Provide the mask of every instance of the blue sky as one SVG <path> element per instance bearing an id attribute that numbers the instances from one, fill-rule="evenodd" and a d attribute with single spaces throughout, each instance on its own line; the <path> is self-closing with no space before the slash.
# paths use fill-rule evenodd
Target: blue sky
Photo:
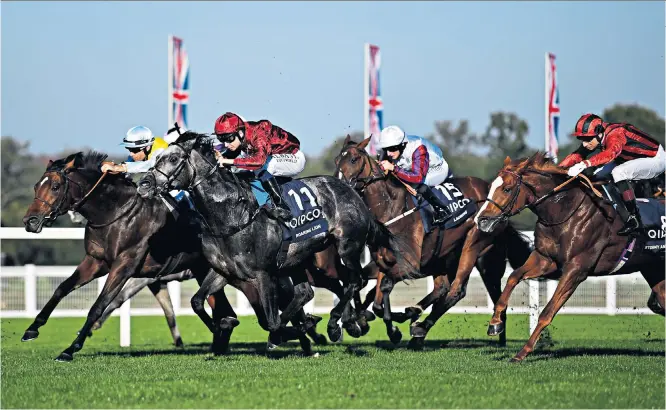
<path id="1" fill-rule="evenodd" d="M 33 152 L 45 153 L 88 146 L 110 153 L 123 153 L 118 145 L 128 128 L 141 123 L 161 135 L 167 127 L 167 35 L 172 34 L 183 37 L 191 62 L 190 128 L 209 133 L 217 116 L 229 109 L 249 119 L 267 118 L 297 135 L 306 154 L 315 155 L 336 137 L 348 131 L 363 130 L 363 44 L 370 41 L 382 48 L 381 83 L 385 109 L 385 125 L 396 123 L 415 135 L 433 132 L 435 120 L 469 119 L 472 130 L 480 132 L 486 127 L 491 110 L 514 111 L 530 123 L 530 145 L 544 147 L 544 52 L 556 53 L 560 86 L 563 131 L 568 131 L 582 112 L 599 112 L 616 102 L 644 104 L 664 115 L 665 96 L 664 45 L 664 2 L 393 2 L 2 2 L 1 59 L 2 134 L 31 141 Z"/>

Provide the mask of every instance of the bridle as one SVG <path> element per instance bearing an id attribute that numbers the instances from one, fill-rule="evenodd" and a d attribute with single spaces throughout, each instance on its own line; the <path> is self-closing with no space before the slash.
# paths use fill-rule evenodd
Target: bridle
<path id="1" fill-rule="evenodd" d="M 532 168 L 527 168 L 519 172 L 504 169 L 500 170 L 499 174 L 505 173 L 513 176 L 517 179 L 517 183 L 508 202 L 503 207 L 491 198 L 485 199 L 490 203 L 496 206 L 502 212 L 498 215 L 494 216 L 482 216 L 478 219 L 493 220 L 499 220 L 499 222 L 503 222 L 516 215 L 528 208 L 534 212 L 537 206 L 553 195 L 559 192 L 569 183 L 576 180 L 580 177 L 598 197 L 604 198 L 592 185 L 591 181 L 582 173 L 568 179 L 564 182 L 545 194 L 539 197 L 537 195 L 536 188 L 531 184 L 523 180 L 524 174 L 528 172 L 535 173 L 552 179 L 552 174 Z M 520 189 L 523 184 L 531 190 L 533 195 L 536 199 L 531 202 L 527 199 L 525 204 L 513 211 L 512 210 L 517 200 L 520 193 Z M 561 221 L 553 223 L 544 221 L 539 217 L 539 223 L 549 226 L 553 226 L 561 224 L 569 220 L 582 204 L 585 198 L 583 197 L 577 206 L 573 208 L 570 214 Z"/>
<path id="2" fill-rule="evenodd" d="M 171 183 L 178 178 L 185 165 L 189 166 L 192 172 L 187 188 L 193 188 L 197 186 L 214 174 L 218 169 L 218 163 L 212 163 L 203 155 L 194 149 L 200 142 L 201 137 L 197 137 L 193 146 L 189 151 L 181 145 L 175 142 L 169 145 L 178 147 L 185 155 L 184 157 L 171 173 L 168 175 L 157 167 L 153 167 L 153 170 L 165 177 L 165 181 L 162 185 L 157 185 L 157 180 L 155 188 L 158 194 L 163 194 L 171 189 Z M 259 208 L 253 215 L 251 215 L 247 222 L 234 226 L 229 227 L 226 232 L 219 234 L 215 234 L 205 218 L 196 209 L 196 211 L 209 229 L 211 236 L 229 236 L 241 230 L 250 225 L 259 212 Z M 193 151 L 206 162 L 210 169 L 201 177 L 197 181 L 197 174 L 196 169 L 190 160 L 190 155 Z M 231 175 L 239 189 L 239 202 L 247 200 L 242 190 L 237 176 L 232 171 Z M 248 207 L 243 207 L 246 212 Z"/>
<path id="3" fill-rule="evenodd" d="M 363 164 L 360 170 L 353 176 L 348 179 L 346 177 L 340 170 L 340 161 L 343 155 L 343 154 L 347 152 L 346 150 L 342 152 L 335 158 L 336 166 L 335 174 L 342 180 L 360 193 L 363 193 L 368 186 L 378 181 L 386 179 L 386 175 L 380 171 L 378 175 L 372 164 L 373 159 L 368 155 L 362 155 Z M 370 175 L 363 177 L 359 176 L 365 172 L 367 166 L 370 166 Z M 357 186 L 359 182 L 361 185 Z"/>

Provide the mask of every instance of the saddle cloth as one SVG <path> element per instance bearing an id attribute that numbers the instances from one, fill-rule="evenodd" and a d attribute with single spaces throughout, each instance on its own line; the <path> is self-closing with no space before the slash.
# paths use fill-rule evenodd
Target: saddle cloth
<path id="1" fill-rule="evenodd" d="M 463 223 L 476 212 L 477 206 L 475 202 L 470 199 L 465 197 L 461 190 L 453 182 L 445 182 L 432 188 L 433 193 L 448 207 L 453 215 L 443 223 L 444 229 L 450 229 L 458 226 Z M 430 233 L 435 227 L 439 227 L 443 224 L 433 224 L 434 216 L 434 207 L 424 199 L 421 200 L 426 204 L 420 208 L 420 213 L 424 228 L 426 234 Z M 412 197 L 415 206 L 420 206 L 417 197 Z"/>
<path id="2" fill-rule="evenodd" d="M 666 209 L 663 201 L 651 198 L 650 199 L 640 198 L 636 198 L 637 207 L 639 212 L 648 237 L 644 246 L 644 250 L 650 252 L 660 254 L 666 250 L 666 217 L 665 213 Z"/>

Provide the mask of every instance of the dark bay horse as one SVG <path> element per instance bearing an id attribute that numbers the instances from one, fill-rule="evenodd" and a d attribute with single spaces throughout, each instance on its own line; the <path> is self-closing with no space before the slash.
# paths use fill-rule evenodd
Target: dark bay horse
<path id="1" fill-rule="evenodd" d="M 535 248 L 524 265 L 512 272 L 499 300 L 495 305 L 495 311 L 489 325 L 488 335 L 501 334 L 505 328 L 505 315 L 510 295 L 517 284 L 522 280 L 543 277 L 559 280 L 556 290 L 540 315 L 537 326 L 526 344 L 511 361 L 519 362 L 532 352 L 541 333 L 551 322 L 555 315 L 582 282 L 589 276 L 619 275 L 640 271 L 653 291 L 648 306 L 656 313 L 664 315 L 665 293 L 664 261 L 663 256 L 641 251 L 640 240 L 632 255 L 620 269 L 616 270 L 625 248 L 631 239 L 615 234 L 623 224 L 610 203 L 595 195 L 578 177 L 568 178 L 566 170 L 559 167 L 542 153 L 537 153 L 531 157 L 512 161 L 507 157 L 492 186 L 488 199 L 477 215 L 477 225 L 483 232 L 492 232 L 505 220 L 527 207 L 539 217 L 534 231 Z"/>
<path id="2" fill-rule="evenodd" d="M 304 274 L 305 268 L 313 266 L 314 255 L 333 245 L 348 271 L 349 276 L 344 283 L 344 293 L 332 311 L 327 330 L 332 341 L 340 340 L 341 331 L 337 323 L 362 284 L 360 259 L 366 243 L 373 249 L 386 248 L 391 254 L 392 262 L 408 273 L 411 269 L 402 255 L 410 252 L 402 249 L 391 234 L 374 220 L 357 194 L 343 182 L 329 176 L 310 177 L 300 179 L 314 195 L 328 226 L 328 230 L 304 240 L 290 244 L 285 263 L 278 269 L 277 259 L 282 241 L 282 230 L 280 223 L 261 211 L 251 191 L 250 178 L 241 173 L 237 174 L 217 165 L 210 137 L 192 132 L 186 132 L 162 154 L 152 170 L 139 181 L 138 192 L 145 198 L 174 189 L 189 189 L 196 207 L 202 215 L 203 247 L 206 258 L 219 275 L 209 275 L 193 299 L 193 307 L 207 326 L 213 326 L 207 314 L 201 307 L 195 308 L 194 298 L 202 299 L 228 282 L 250 283 L 258 289 L 266 321 L 260 320 L 260 325 L 269 332 L 269 349 L 287 339 L 301 337 L 303 329 L 285 327 L 295 309 L 299 309 L 314 296 L 310 281 Z M 279 276 L 290 276 L 296 281 L 294 302 L 279 314 L 276 304 L 275 282 Z M 356 321 L 355 314 L 349 314 L 349 321 Z M 315 269 L 310 272 L 315 276 L 319 272 Z"/>
<path id="3" fill-rule="evenodd" d="M 59 285 L 53 295 L 24 334 L 23 341 L 35 339 L 39 334 L 38 329 L 45 324 L 55 307 L 68 293 L 108 273 L 108 278 L 75 342 L 57 358 L 63 361 L 72 360 L 74 352 L 80 350 L 95 324 L 109 305 L 117 296 L 130 277 L 151 278 L 162 277 L 189 269 L 200 283 L 211 269 L 201 254 L 201 247 L 196 231 L 181 218 L 177 221 L 160 200 L 145 200 L 136 194 L 136 185 L 123 174 L 103 176 L 99 168 L 107 155 L 95 152 L 84 155 L 78 152 L 58 161 L 50 161 L 42 178 L 35 186 L 35 199 L 26 212 L 24 223 L 28 232 L 40 232 L 43 226 L 52 224 L 55 219 L 69 210 L 75 210 L 83 215 L 87 220 L 84 243 L 87 254 L 72 275 Z M 214 318 L 224 323 L 226 327 L 214 336 L 213 350 L 218 354 L 226 351 L 231 332 L 239 322 L 222 290 L 211 297 Z"/>
<path id="4" fill-rule="evenodd" d="M 382 314 L 387 327 L 389 338 L 396 344 L 401 338 L 400 332 L 391 322 L 397 318 L 399 322 L 409 318 L 415 321 L 430 304 L 434 303 L 432 311 L 423 322 L 414 322 L 410 330 L 412 337 L 410 347 L 421 347 L 428 331 L 442 315 L 464 297 L 471 271 L 476 265 L 493 302 L 497 301 L 501 293 L 501 279 L 505 271 L 507 256 L 513 267 L 522 265 L 531 251 L 529 241 L 506 222 L 496 232 L 486 234 L 477 229 L 471 217 L 459 226 L 442 232 L 442 238 L 438 228 L 425 235 L 422 219 L 418 212 L 414 212 L 389 225 L 388 229 L 407 243 L 416 259 L 411 262 L 421 270 L 412 278 L 435 276 L 435 289 L 415 306 L 407 309 L 404 315 L 390 312 L 389 295 L 395 283 L 406 278 L 405 273 L 396 269 L 384 270 L 370 264 L 365 270 L 370 276 L 375 269 L 379 271 L 374 308 L 377 314 Z M 337 175 L 360 193 L 373 214 L 380 222 L 385 223 L 415 208 L 406 187 L 397 178 L 385 174 L 378 163 L 365 150 L 370 138 L 356 144 L 348 135 L 336 160 Z M 461 189 L 466 198 L 482 203 L 487 197 L 489 184 L 481 179 L 470 177 L 448 179 Z M 383 254 L 373 256 L 374 260 L 382 260 Z"/>

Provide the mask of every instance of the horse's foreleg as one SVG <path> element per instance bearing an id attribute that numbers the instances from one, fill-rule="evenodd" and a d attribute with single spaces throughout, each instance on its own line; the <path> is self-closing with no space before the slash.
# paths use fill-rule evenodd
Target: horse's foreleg
<path id="1" fill-rule="evenodd" d="M 443 274 L 434 278 L 433 281 L 434 283 L 433 290 L 415 305 L 405 308 L 405 313 L 393 313 L 392 315 L 394 322 L 403 323 L 410 319 L 413 324 L 425 310 L 437 300 L 449 291 L 450 285 L 447 275 Z"/>
<path id="2" fill-rule="evenodd" d="M 75 352 L 81 350 L 87 337 L 90 332 L 93 325 L 99 318 L 112 300 L 119 294 L 122 288 L 130 277 L 137 272 L 139 265 L 143 263 L 146 252 L 144 248 L 143 252 L 137 251 L 128 252 L 120 256 L 111 268 L 108 278 L 101 292 L 91 308 L 83 326 L 73 343 L 59 355 L 56 360 L 61 361 L 71 361 Z"/>
<path id="3" fill-rule="evenodd" d="M 591 258 L 587 255 L 581 255 L 570 260 L 564 265 L 562 270 L 563 274 L 559 281 L 551 300 L 547 303 L 544 309 L 541 313 L 536 327 L 525 346 L 521 350 L 511 361 L 516 362 L 522 361 L 528 354 L 532 352 L 539 338 L 542 331 L 549 325 L 556 314 L 571 296 L 580 283 L 586 279 Z"/>
<path id="4" fill-rule="evenodd" d="M 556 264 L 550 259 L 542 255 L 538 251 L 534 250 L 530 255 L 525 264 L 512 272 L 509 277 L 506 285 L 494 307 L 494 313 L 489 323 L 488 331 L 488 335 L 493 336 L 497 335 L 504 331 L 505 327 L 502 319 L 505 314 L 511 294 L 519 282 L 525 279 L 535 278 L 549 274 L 557 269 Z"/>
<path id="5" fill-rule="evenodd" d="M 115 310 L 120 307 L 123 303 L 131 298 L 142 289 L 149 284 L 156 280 L 152 278 L 130 278 L 116 298 L 114 298 L 97 321 L 93 324 L 92 330 L 96 330 L 102 327 L 103 324 L 113 312 Z"/>
<path id="6" fill-rule="evenodd" d="M 191 298 L 191 305 L 193 310 L 207 327 L 213 335 L 217 334 L 217 326 L 205 310 L 204 303 L 209 296 L 210 295 L 224 288 L 228 281 L 221 275 L 211 269 L 203 280 L 199 289 Z M 217 308 L 218 301 L 216 299 L 215 304 Z"/>
<path id="7" fill-rule="evenodd" d="M 665 316 L 666 312 L 665 308 L 666 304 L 665 299 L 665 281 L 661 281 L 660 283 L 652 287 L 652 292 L 648 300 L 647 305 L 653 312 L 660 315 Z"/>
<path id="8" fill-rule="evenodd" d="M 392 322 L 392 314 L 390 304 L 390 294 L 394 286 L 394 280 L 388 275 L 383 275 L 380 285 L 380 290 L 383 296 L 383 312 L 382 316 L 387 330 L 387 334 L 392 343 L 397 344 L 401 341 L 402 335 L 400 331 Z"/>
<path id="9" fill-rule="evenodd" d="M 89 255 L 86 255 L 82 262 L 79 264 L 73 274 L 59 285 L 52 296 L 38 314 L 33 322 L 25 332 L 21 340 L 28 341 L 38 338 L 39 333 L 38 329 L 46 323 L 53 311 L 62 299 L 74 290 L 83 286 L 93 280 L 107 274 L 108 270 L 104 262 L 96 259 Z"/>

